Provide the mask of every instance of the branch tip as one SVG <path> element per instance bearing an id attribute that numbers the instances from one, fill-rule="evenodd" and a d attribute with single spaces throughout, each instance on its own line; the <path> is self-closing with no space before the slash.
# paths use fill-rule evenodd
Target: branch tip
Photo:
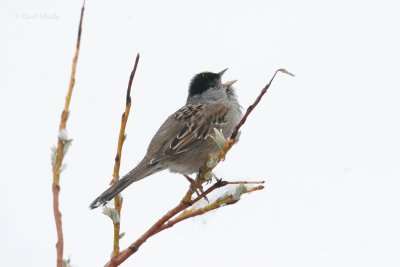
<path id="1" fill-rule="evenodd" d="M 295 77 L 295 75 L 294 74 L 290 72 L 285 69 L 281 68 L 282 69 L 279 69 L 275 72 L 281 72 L 285 74 L 289 75 L 293 77 Z"/>
<path id="2" fill-rule="evenodd" d="M 131 90 L 132 82 L 134 78 L 139 61 L 140 58 L 140 54 L 138 53 L 135 60 L 134 66 L 131 72 L 128 84 L 128 86 L 126 98 L 126 105 L 127 105 L 131 103 Z"/>

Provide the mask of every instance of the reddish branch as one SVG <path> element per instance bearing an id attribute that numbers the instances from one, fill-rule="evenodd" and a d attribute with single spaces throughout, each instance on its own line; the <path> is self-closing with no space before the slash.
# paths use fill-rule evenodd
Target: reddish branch
<path id="1" fill-rule="evenodd" d="M 52 186 L 53 200 L 53 211 L 56 225 L 57 237 L 56 249 L 57 253 L 57 267 L 62 267 L 63 259 L 63 253 L 64 243 L 62 227 L 62 215 L 59 209 L 59 195 L 60 189 L 59 185 L 55 185 L 54 182 Z"/>
<path id="2" fill-rule="evenodd" d="M 64 147 L 66 141 L 60 138 L 59 136 L 56 153 L 56 159 L 54 163 L 52 171 L 53 175 L 52 191 L 53 195 L 53 211 L 56 225 L 57 235 L 57 242 L 56 246 L 57 254 L 57 267 L 62 267 L 63 261 L 63 253 L 64 243 L 62 227 L 62 215 L 59 209 L 59 197 L 60 187 L 59 185 L 61 168 L 64 156 Z M 75 77 L 76 69 L 79 53 L 81 36 L 82 28 L 82 24 L 84 13 L 84 8 L 85 4 L 84 2 L 81 11 L 75 53 L 73 60 L 69 86 L 68 92 L 66 98 L 65 104 L 61 116 L 61 120 L 59 128 L 59 131 L 65 130 L 66 128 L 69 112 L 69 107 L 73 90 L 75 83 Z"/>
<path id="3" fill-rule="evenodd" d="M 193 187 L 193 183 L 179 204 L 164 215 L 139 238 L 126 249 L 120 252 L 118 256 L 113 258 L 105 264 L 105 267 L 111 267 L 118 266 L 133 254 L 137 252 L 140 247 L 147 239 L 161 231 L 171 227 L 177 223 L 178 223 L 189 218 L 203 214 L 213 209 L 219 208 L 222 206 L 236 203 L 238 200 L 231 194 L 218 199 L 205 207 L 190 211 L 186 209 L 191 206 L 202 198 L 205 197 L 214 190 L 229 184 L 245 184 L 252 183 L 243 181 L 237 182 L 232 182 L 218 181 L 212 186 L 193 200 L 191 200 L 193 194 L 204 182 L 204 176 L 212 171 L 213 168 L 208 168 L 204 173 L 202 178 L 200 177 L 200 181 L 196 181 Z M 292 74 L 283 69 L 279 69 L 275 73 L 268 84 L 263 89 L 253 104 L 249 107 L 241 120 L 236 126 L 227 142 L 218 154 L 219 161 L 222 160 L 233 145 L 240 129 L 252 111 L 257 105 L 270 86 L 277 73 L 282 72 L 293 76 Z M 243 193 L 247 193 L 258 190 L 262 190 L 264 187 L 260 185 L 252 188 L 245 188 Z M 171 219 L 179 213 L 181 213 L 177 218 Z M 254 182 L 257 184 L 263 182 Z"/>

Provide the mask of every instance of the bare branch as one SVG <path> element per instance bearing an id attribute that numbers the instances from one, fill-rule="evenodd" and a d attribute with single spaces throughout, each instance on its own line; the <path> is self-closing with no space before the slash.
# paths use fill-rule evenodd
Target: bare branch
<path id="1" fill-rule="evenodd" d="M 53 202 L 53 211 L 56 225 L 57 235 L 57 242 L 56 246 L 57 254 L 57 267 L 62 267 L 63 261 L 63 253 L 64 243 L 62 227 L 62 215 L 59 209 L 60 178 L 60 174 L 62 170 L 62 166 L 63 159 L 71 140 L 67 140 L 66 135 L 66 128 L 69 112 L 69 107 L 75 82 L 75 76 L 76 70 L 80 47 L 80 43 L 82 30 L 82 25 L 84 14 L 85 4 L 84 2 L 81 11 L 75 53 L 73 60 L 72 68 L 71 72 L 68 92 L 66 97 L 65 102 L 64 108 L 61 115 L 61 119 L 59 127 L 59 131 L 57 149 L 53 151 L 54 158 L 54 162 L 52 162 L 53 182 L 52 184 Z"/>
<path id="2" fill-rule="evenodd" d="M 128 86 L 126 98 L 126 105 L 131 102 L 131 97 L 130 93 L 131 93 L 132 82 L 134 78 L 138 64 L 140 56 L 139 52 L 136 57 L 134 67 L 132 71 L 131 72 L 129 81 Z"/>
<path id="3" fill-rule="evenodd" d="M 137 54 L 134 66 L 129 79 L 126 97 L 126 101 L 125 110 L 122 116 L 120 129 L 119 134 L 117 150 L 114 167 L 112 184 L 115 184 L 119 179 L 119 174 L 122 152 L 123 145 L 125 140 L 125 131 L 130 111 L 131 105 L 131 96 L 130 96 L 132 84 L 136 71 L 140 57 L 141 55 Z M 118 256 L 119 252 L 120 228 L 120 220 L 116 221 L 113 221 L 114 230 L 113 247 L 113 251 L 112 256 L 114 257 Z M 117 194 L 114 198 L 114 207 L 117 213 L 120 219 L 122 204 L 123 200 L 120 194 Z"/>

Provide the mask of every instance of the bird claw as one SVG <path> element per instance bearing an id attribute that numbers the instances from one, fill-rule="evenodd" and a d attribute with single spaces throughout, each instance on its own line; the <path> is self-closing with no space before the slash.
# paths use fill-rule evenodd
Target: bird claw
<path id="1" fill-rule="evenodd" d="M 201 184 L 199 188 L 198 189 L 197 191 L 196 189 L 196 193 L 198 197 L 202 194 L 204 193 L 203 187 Z M 206 195 L 204 195 L 204 199 L 209 203 L 209 200 Z M 198 191 L 201 193 L 200 195 L 198 192 Z"/>

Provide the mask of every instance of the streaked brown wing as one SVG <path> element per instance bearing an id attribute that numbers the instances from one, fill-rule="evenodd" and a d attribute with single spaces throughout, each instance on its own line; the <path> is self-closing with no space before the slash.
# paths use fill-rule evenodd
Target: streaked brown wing
<path id="1" fill-rule="evenodd" d="M 222 104 L 215 104 L 207 105 L 199 104 L 197 105 L 187 105 L 180 109 L 173 115 L 173 119 L 179 121 L 183 122 L 183 126 L 175 137 L 170 140 L 164 147 L 160 156 L 151 160 L 151 163 L 155 163 L 170 156 L 182 153 L 191 149 L 204 140 L 212 133 L 214 128 L 218 129 L 226 123 L 226 119 L 225 118 L 229 108 Z"/>

